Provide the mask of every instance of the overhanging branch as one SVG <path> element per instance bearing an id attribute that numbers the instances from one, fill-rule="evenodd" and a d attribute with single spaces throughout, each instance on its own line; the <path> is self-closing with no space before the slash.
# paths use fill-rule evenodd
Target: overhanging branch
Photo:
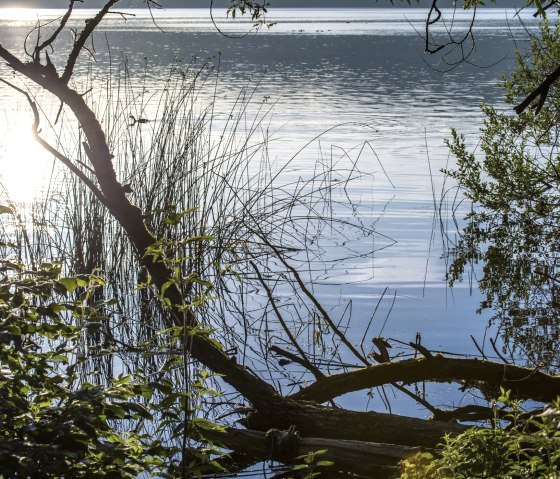
<path id="1" fill-rule="evenodd" d="M 547 97 L 552 84 L 560 78 L 560 65 L 550 74 L 520 103 L 513 108 L 517 114 L 521 114 L 534 101 L 538 98 L 539 100 L 535 108 L 535 113 L 538 113 L 541 109 Z"/>
<path id="2" fill-rule="evenodd" d="M 61 77 L 62 81 L 66 84 L 70 79 L 76 62 L 87 40 L 92 34 L 102 20 L 109 11 L 119 0 L 110 0 L 105 5 L 94 17 L 86 21 L 86 25 L 76 40 L 73 46 L 69 56 L 63 73 Z"/>

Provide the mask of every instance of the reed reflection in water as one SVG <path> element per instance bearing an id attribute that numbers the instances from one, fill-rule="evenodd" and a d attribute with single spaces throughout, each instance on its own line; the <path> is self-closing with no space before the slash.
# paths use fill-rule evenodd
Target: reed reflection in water
<path id="1" fill-rule="evenodd" d="M 464 65 L 443 75 L 424 63 L 418 51 L 423 45 L 405 17 L 411 11 L 371 12 L 300 12 L 280 11 L 279 27 L 234 42 L 217 34 L 206 23 L 184 21 L 193 12 L 164 12 L 159 20 L 166 32 L 157 31 L 148 17 L 139 16 L 117 28 L 111 21 L 99 31 L 108 39 L 97 43 L 96 62 L 83 64 L 77 79 L 90 100 L 105 122 L 119 160 L 123 180 L 131 182 L 136 200 L 150 211 L 196 207 L 205 212 L 185 215 L 176 234 L 213 234 L 214 245 L 192 244 L 187 252 L 208 258 L 206 264 L 228 264 L 221 254 L 234 252 L 236 267 L 248 248 L 254 255 L 270 255 L 261 238 L 247 236 L 263 229 L 288 251 L 296 266 L 312 258 L 306 280 L 315 279 L 315 294 L 347 322 L 349 339 L 359 343 L 378 299 L 382 299 L 370 332 L 411 341 L 420 330 L 429 346 L 468 353 L 476 351 L 466 337 L 484 334 L 485 322 L 472 317 L 480 298 L 466 287 L 448 291 L 443 280 L 446 268 L 434 218 L 434 191 L 437 197 L 445 186 L 438 170 L 449 162 L 442 140 L 451 126 L 475 134 L 480 117 L 477 106 L 483 100 L 500 100 L 494 85 L 502 72 L 512 67 L 513 47 L 504 11 L 483 18 L 478 36 L 481 69 Z M 79 258 L 76 264 L 87 265 L 103 260 L 102 269 L 115 275 L 113 294 L 129 298 L 129 290 L 119 292 L 119 285 L 130 287 L 141 279 L 133 266 L 128 273 L 115 271 L 114 266 L 132 253 L 110 248 L 119 243 L 120 233 L 103 213 L 89 211 L 89 200 L 81 192 L 72 194 L 84 199 L 69 235 L 56 240 L 65 247 L 49 254 Z M 202 58 L 213 56 L 213 67 L 220 70 L 218 85 L 209 82 L 189 94 L 197 97 L 192 110 L 181 110 L 171 119 L 164 106 L 175 90 L 161 81 L 178 58 L 188 58 L 178 70 L 188 70 L 191 53 Z M 278 337 L 273 328 L 242 315 L 233 325 L 224 321 L 222 312 L 240 303 L 237 299 L 224 299 L 216 313 L 233 346 L 240 338 L 248 351 L 256 345 L 246 335 Z M 2 26 L 2 43 L 9 47 L 21 45 L 31 23 L 4 20 Z M 105 225 L 102 234 L 108 244 L 88 260 L 88 237 L 80 232 L 86 222 Z M 64 118 L 67 129 L 51 140 L 65 145 L 71 155 L 78 155 L 79 135 L 70 119 Z M 67 201 L 72 195 L 63 194 L 51 209 L 55 225 L 77 212 L 76 204 Z M 300 330 L 307 344 L 319 354 L 329 354 L 336 348 L 327 342 L 316 344 L 313 325 L 307 320 L 308 327 Z M 303 298 L 293 321 L 295 330 L 303 317 L 314 317 Z M 22 100 L 3 87 L 0 92 L 4 108 Z M 294 291 L 280 283 L 274 293 L 289 303 Z M 49 236 L 61 234 L 47 227 L 33 243 L 45 244 Z M 162 232 L 164 213 L 159 211 L 152 220 L 154 228 Z M 239 93 L 251 76 L 259 88 Z M 257 304 L 256 286 L 241 285 Z M 260 321 L 268 314 L 264 302 L 255 310 Z M 198 167 L 188 163 L 192 151 L 198 151 Z M 332 219 L 319 225 L 309 223 L 309 217 Z M 196 270 L 212 277 L 218 273 L 197 265 Z M 177 130 L 166 138 L 165 127 L 173 122 Z M 271 271 L 286 269 L 268 258 Z M 343 311 L 352 299 L 352 321 Z M 41 102 L 51 113 L 59 106 Z M 275 379 L 282 380 L 285 371 L 278 369 Z M 246 144 L 246 134 L 252 135 L 255 144 Z M 15 159 L 3 157 L 1 161 L 11 165 Z M 184 169 L 185 177 L 169 176 Z M 80 253 L 73 252 L 77 244 L 84 244 Z M 219 197 L 218 189 L 227 190 L 226 197 Z M 233 124 L 236 137 L 226 129 Z M 130 120 L 147 119 L 140 125 Z M 137 335 L 133 327 L 129 340 Z"/>

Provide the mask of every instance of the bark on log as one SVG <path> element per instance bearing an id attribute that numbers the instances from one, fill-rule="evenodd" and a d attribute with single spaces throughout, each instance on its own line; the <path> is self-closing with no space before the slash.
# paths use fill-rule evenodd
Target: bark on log
<path id="1" fill-rule="evenodd" d="M 291 399 L 315 401 L 321 403 L 347 393 L 379 386 L 393 382 L 415 383 L 421 381 L 449 382 L 454 381 L 473 381 L 473 386 L 477 386 L 476 381 L 481 381 L 486 385 L 496 388 L 502 387 L 511 391 L 513 398 L 538 400 L 544 402 L 553 402 L 560 394 L 560 377 L 546 374 L 536 370 L 506 364 L 474 359 L 451 358 L 437 355 L 429 358 L 414 359 L 382 364 L 325 377 L 292 395 Z"/>
<path id="2" fill-rule="evenodd" d="M 375 443 L 351 440 L 345 440 L 291 436 L 289 431 L 270 430 L 266 432 L 228 428 L 223 432 L 213 431 L 205 432 L 205 437 L 235 451 L 240 451 L 261 461 L 266 460 L 273 460 L 288 464 L 296 464 L 304 462 L 296 457 L 320 450 L 328 450 L 325 454 L 318 456 L 318 460 L 327 460 L 335 463 L 329 470 L 351 471 L 361 476 L 375 478 L 382 478 L 394 476 L 397 470 L 396 466 L 403 459 L 423 450 L 418 447 L 397 446 L 390 444 Z M 289 444 L 273 444 L 279 437 L 281 441 L 289 441 Z"/>
<path id="3" fill-rule="evenodd" d="M 344 439 L 378 443 L 387 443 L 432 448 L 441 442 L 443 436 L 447 434 L 456 435 L 465 431 L 469 427 L 452 422 L 430 421 L 424 419 L 373 412 L 358 412 L 321 406 L 317 404 L 292 401 L 288 401 L 280 407 L 277 402 L 248 415 L 245 424 L 248 428 L 263 431 L 273 428 L 289 429 L 293 424 L 304 437 L 319 437 L 335 439 Z"/>

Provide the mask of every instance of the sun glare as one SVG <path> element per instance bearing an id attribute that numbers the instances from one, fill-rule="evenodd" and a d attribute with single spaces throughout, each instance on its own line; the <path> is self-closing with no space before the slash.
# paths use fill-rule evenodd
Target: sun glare
<path id="1" fill-rule="evenodd" d="M 12 7 L 8 7 L 4 8 L 0 8 L 0 20 L 22 21 L 26 21 L 33 20 L 37 18 L 37 9 L 30 8 Z"/>
<path id="2" fill-rule="evenodd" d="M 30 121 L 28 115 L 18 115 L 17 112 L 12 112 L 16 118 L 3 118 L 0 122 L 5 123 L 4 136 L 1 140 L 0 155 L 0 180 L 3 191 L 13 202 L 29 203 L 44 189 L 45 179 L 49 173 L 49 167 L 44 150 L 34 141 L 30 129 Z"/>
<path id="3" fill-rule="evenodd" d="M 35 24 L 38 19 L 47 20 L 58 18 L 64 13 L 64 10 L 54 9 L 43 9 L 19 7 L 13 6 L 15 7 L 0 7 L 0 21 L 2 21 L 4 26 L 14 27 L 25 26 L 31 26 Z"/>

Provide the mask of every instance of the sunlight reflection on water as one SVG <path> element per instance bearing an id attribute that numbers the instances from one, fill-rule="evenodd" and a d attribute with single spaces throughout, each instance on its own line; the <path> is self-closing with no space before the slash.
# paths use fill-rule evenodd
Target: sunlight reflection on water
<path id="1" fill-rule="evenodd" d="M 217 35 L 204 10 L 156 11 L 157 24 L 168 33 L 159 31 L 145 12 L 137 12 L 125 22 L 116 16 L 108 20 L 96 35 L 96 63 L 78 68 L 76 82 L 84 84 L 90 65 L 100 77 L 126 60 L 133 81 L 144 82 L 155 101 L 162 92 L 158 84 L 176 60 L 219 53 L 218 111 L 226 112 L 236 99 L 238 90 L 252 79 L 259 85 L 249 103 L 251 112 L 274 105 L 266 127 L 271 136 L 270 157 L 280 165 L 287 161 L 312 138 L 342 123 L 297 156 L 292 173 L 295 179 L 305 171 L 312 172 L 319 158 L 332 156 L 346 169 L 360 145 L 368 144 L 359 166 L 373 181 L 360 181 L 347 194 L 362 204 L 361 216 L 384 235 L 354 245 L 357 259 L 332 267 L 323 284 L 353 283 L 334 294 L 325 293 L 324 299 L 334 298 L 332 307 L 352 298 L 359 318 L 367 315 L 380 290 L 387 286 L 399 296 L 387 326 L 376 331 L 413 341 L 415 331 L 425 331 L 427 347 L 443 345 L 460 352 L 475 352 L 472 344 L 464 342 L 468 334 L 484 334 L 485 322 L 471 320 L 480 298 L 470 293 L 468 284 L 450 291 L 445 288 L 445 263 L 441 260 L 442 242 L 434 216 L 434 193 L 438 202 L 447 186 L 440 171 L 450 160 L 443 141 L 452 126 L 470 135 L 476 134 L 482 117 L 477 106 L 483 101 L 501 101 L 495 82 L 514 64 L 512 35 L 521 33 L 523 28 L 513 21 L 514 11 L 484 10 L 476 31 L 477 54 L 472 60 L 485 68 L 463 65 L 445 74 L 446 65 L 433 58 L 420 56 L 424 45 L 412 27 L 424 18 L 425 10 L 403 10 L 329 11 L 277 9 L 270 17 L 278 26 L 234 41 Z M 24 102 L 5 86 L 0 87 L 0 129 L 6 132 L 0 159 L 5 183 L 14 197 L 24 188 L 17 178 L 25 176 L 26 193 L 37 185 L 34 174 L 41 170 L 42 161 L 21 126 L 26 113 L 14 115 Z M 22 41 L 37 17 L 26 11 L 24 19 L 15 11 L 0 10 L 0 43 L 21 52 Z M 247 21 L 226 27 L 238 32 L 247 31 Z M 392 295 L 387 296 L 380 315 L 390 311 Z M 459 13 L 459 25 L 469 20 L 468 14 Z M 373 249 L 377 250 L 373 258 L 359 255 Z M 6 65 L 1 65 L 0 75 L 9 75 Z M 76 21 L 82 21 L 89 13 L 80 12 Z M 31 157 L 37 158 L 33 164 L 19 161 Z M 149 108 L 143 114 L 155 122 Z M 65 37 L 57 48 L 69 46 Z M 289 174 L 281 181 L 291 181 Z"/>

